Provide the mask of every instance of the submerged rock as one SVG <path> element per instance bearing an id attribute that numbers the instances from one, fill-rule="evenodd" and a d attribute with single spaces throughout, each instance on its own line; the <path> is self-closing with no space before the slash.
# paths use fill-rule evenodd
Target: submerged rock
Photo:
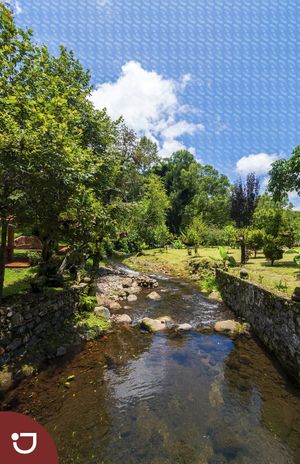
<path id="1" fill-rule="evenodd" d="M 173 323 L 172 319 L 168 316 L 164 316 L 156 319 L 152 319 L 147 317 L 142 319 L 141 323 L 141 327 L 151 332 L 163 331 L 164 330 L 172 326 L 174 324 Z"/>
<path id="2" fill-rule="evenodd" d="M 124 323 L 129 324 L 133 321 L 132 320 L 129 315 L 125 314 L 120 314 L 122 315 L 115 315 L 111 317 L 111 320 L 116 323 Z"/>
<path id="3" fill-rule="evenodd" d="M 132 302 L 137 301 L 137 296 L 134 294 L 129 294 L 127 298 L 128 303 L 129 302 Z"/>
<path id="4" fill-rule="evenodd" d="M 236 335 L 248 333 L 249 329 L 249 325 L 245 323 L 240 323 L 236 321 L 232 320 L 227 320 L 223 321 L 220 321 L 216 322 L 214 326 L 214 330 L 217 332 L 226 334 L 231 335 Z"/>
<path id="5" fill-rule="evenodd" d="M 188 323 L 181 323 L 183 324 L 179 324 L 176 328 L 176 330 L 181 331 L 189 331 L 193 329 L 192 325 Z"/>
<path id="6" fill-rule="evenodd" d="M 155 300 L 160 300 L 161 298 L 161 297 L 158 292 L 152 291 L 154 292 L 149 293 L 147 296 L 148 299 Z"/>

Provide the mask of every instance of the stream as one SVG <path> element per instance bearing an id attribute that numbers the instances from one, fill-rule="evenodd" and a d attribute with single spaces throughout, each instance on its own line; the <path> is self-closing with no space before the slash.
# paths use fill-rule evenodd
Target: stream
<path id="1" fill-rule="evenodd" d="M 24 381 L 6 397 L 4 408 L 30 414 L 48 429 L 57 444 L 61 464 L 139 464 L 269 464 L 300 464 L 300 392 L 289 382 L 276 363 L 253 337 L 242 337 L 235 340 L 213 333 L 204 334 L 194 331 L 176 335 L 170 332 L 153 334 L 143 333 L 136 327 L 122 326 L 98 340 L 88 343 L 85 349 L 52 363 L 41 373 Z M 193 284 L 171 278 L 155 276 L 159 282 L 160 301 L 150 301 L 146 297 L 148 290 L 143 291 L 129 309 L 120 311 L 129 314 L 135 322 L 144 317 L 170 316 L 178 323 L 211 325 L 217 320 L 233 318 L 232 313 L 220 305 L 205 298 Z M 66 389 L 65 382 L 71 375 L 75 376 Z"/>

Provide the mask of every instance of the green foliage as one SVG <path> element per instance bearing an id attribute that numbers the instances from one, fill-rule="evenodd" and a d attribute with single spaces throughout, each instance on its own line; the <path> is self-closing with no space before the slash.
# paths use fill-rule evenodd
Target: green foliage
<path id="1" fill-rule="evenodd" d="M 201 290 L 202 290 L 210 294 L 218 289 L 216 281 L 216 278 L 214 274 L 210 274 L 201 279 Z"/>
<path id="2" fill-rule="evenodd" d="M 228 266 L 232 267 L 236 267 L 237 265 L 235 258 L 229 254 L 225 247 L 219 247 L 219 253 L 224 265 L 228 264 Z"/>
<path id="3" fill-rule="evenodd" d="M 203 242 L 207 230 L 207 226 L 202 217 L 203 216 L 198 216 L 200 217 L 194 217 L 191 223 L 187 229 L 185 235 L 185 241 L 188 246 L 193 246 L 196 254 L 198 251 L 198 249 Z"/>
<path id="4" fill-rule="evenodd" d="M 273 163 L 272 168 L 270 172 L 269 191 L 272 193 L 275 200 L 279 200 L 287 196 L 288 192 L 295 191 L 300 195 L 300 146 L 297 146 L 293 152 L 291 157 L 287 160 L 283 159 L 278 160 Z"/>
<path id="5" fill-rule="evenodd" d="M 272 236 L 268 235 L 265 239 L 265 243 L 263 248 L 263 252 L 266 258 L 270 261 L 271 261 L 271 265 L 273 266 L 275 260 L 279 260 L 282 259 L 283 255 L 283 251 L 280 245 L 276 239 Z"/>
<path id="6" fill-rule="evenodd" d="M 263 231 L 268 235 L 271 235 L 277 239 L 281 234 L 283 243 L 285 234 L 287 238 L 286 242 L 291 243 L 291 235 L 293 234 L 296 227 L 296 222 L 295 217 L 290 205 L 286 201 L 276 202 L 267 194 L 263 194 L 260 198 L 253 217 L 253 228 Z"/>
<path id="7" fill-rule="evenodd" d="M 177 238 L 177 239 L 172 241 L 171 244 L 174 249 L 182 249 L 186 248 L 186 246 L 181 239 L 182 238 Z"/>
<path id="8" fill-rule="evenodd" d="M 247 177 L 246 181 L 244 182 L 240 179 L 233 185 L 231 193 L 231 200 L 230 211 L 231 219 L 235 221 L 237 228 L 243 228 L 249 226 L 252 220 L 253 214 L 256 207 L 259 196 L 259 181 L 256 177 L 254 173 L 250 173 Z"/>
<path id="9" fill-rule="evenodd" d="M 90 312 L 96 307 L 97 303 L 97 301 L 96 297 L 87 295 L 86 294 L 82 294 L 80 298 L 79 308 L 83 311 Z"/>
<path id="10" fill-rule="evenodd" d="M 37 266 L 41 261 L 41 254 L 37 252 L 31 251 L 27 253 L 27 256 L 31 265 L 33 266 Z"/>
<path id="11" fill-rule="evenodd" d="M 195 160 L 192 154 L 184 150 L 175 153 L 167 160 L 162 161 L 160 165 L 155 168 L 155 172 L 163 179 L 170 201 L 167 222 L 171 232 L 177 234 L 190 225 L 195 217 L 202 215 L 205 222 L 218 226 L 225 225 L 229 219 L 229 182 L 227 177 L 221 174 L 211 166 L 203 166 Z"/>
<path id="12" fill-rule="evenodd" d="M 246 245 L 250 250 L 254 252 L 256 258 L 257 252 L 257 251 L 263 247 L 264 243 L 264 235 L 265 235 L 263 231 L 258 229 L 247 229 L 245 235 Z"/>
<path id="13" fill-rule="evenodd" d="M 217 228 L 213 226 L 208 226 L 203 238 L 203 244 L 206 246 L 225 246 L 232 247 L 236 246 L 237 240 L 237 234 L 238 236 L 237 229 L 232 225 L 228 225 L 222 228 Z"/>

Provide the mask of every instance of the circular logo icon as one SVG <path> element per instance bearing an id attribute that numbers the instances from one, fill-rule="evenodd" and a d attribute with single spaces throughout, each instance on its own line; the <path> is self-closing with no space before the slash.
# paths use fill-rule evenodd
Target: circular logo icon
<path id="1" fill-rule="evenodd" d="M 12 412 L 0 412 L 0 452 L 1 462 L 8 464 L 58 464 L 58 456 L 56 447 L 53 440 L 45 428 L 28 416 Z"/>

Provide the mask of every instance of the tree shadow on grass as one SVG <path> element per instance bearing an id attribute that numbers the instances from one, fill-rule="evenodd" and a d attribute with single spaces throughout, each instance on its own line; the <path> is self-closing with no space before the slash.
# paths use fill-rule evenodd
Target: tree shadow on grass
<path id="1" fill-rule="evenodd" d="M 6 282 L 4 286 L 3 295 L 4 299 L 8 297 L 28 291 L 30 288 L 30 283 L 36 272 L 36 266 L 31 268 L 27 268 L 26 271 L 19 269 L 14 269 L 13 272 L 16 278 L 14 280 Z M 20 278 L 18 278 L 18 274 L 20 274 Z M 12 276 L 9 277 L 12 279 Z"/>

